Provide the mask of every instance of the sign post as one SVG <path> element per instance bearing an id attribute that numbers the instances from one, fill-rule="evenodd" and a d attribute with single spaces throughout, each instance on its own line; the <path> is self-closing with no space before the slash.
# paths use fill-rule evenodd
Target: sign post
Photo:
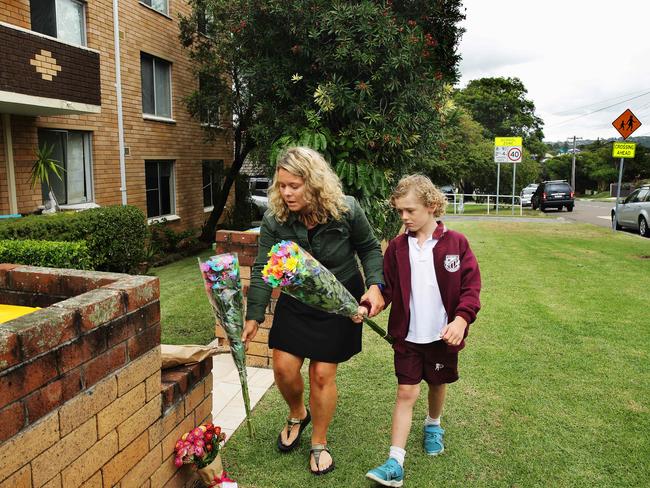
<path id="1" fill-rule="evenodd" d="M 515 194 L 516 174 L 516 164 L 522 161 L 523 150 L 521 137 L 495 137 L 494 162 L 497 162 L 497 179 L 496 202 L 496 213 L 499 214 L 500 178 L 500 167 L 502 163 L 513 164 L 512 202 L 512 214 L 514 215 Z"/>
<path id="2" fill-rule="evenodd" d="M 617 226 L 620 195 L 625 158 L 634 158 L 635 154 L 635 143 L 613 143 L 613 157 L 620 157 L 619 172 L 616 200 L 614 219 L 612 219 L 612 227 L 615 232 Z M 626 109 L 612 124 L 622 137 L 625 140 L 642 125 L 636 116 L 632 113 L 630 109 Z"/>

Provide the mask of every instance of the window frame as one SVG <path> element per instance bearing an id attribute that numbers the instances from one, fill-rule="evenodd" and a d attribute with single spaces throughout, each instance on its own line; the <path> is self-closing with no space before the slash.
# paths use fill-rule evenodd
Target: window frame
<path id="1" fill-rule="evenodd" d="M 71 208 L 80 206 L 87 206 L 95 203 L 94 179 L 94 173 L 92 152 L 93 144 L 93 131 L 87 131 L 47 128 L 44 127 L 37 130 L 38 145 L 41 146 L 41 133 L 47 132 L 54 133 L 65 134 L 65 147 L 62 148 L 62 152 L 64 161 L 56 161 L 66 170 L 63 172 L 62 179 L 65 196 L 65 202 L 58 201 L 57 196 L 57 202 L 61 208 Z M 70 203 L 68 201 L 69 188 L 68 177 L 68 156 L 69 152 L 68 148 L 69 140 L 68 133 L 81 134 L 82 138 L 83 162 L 85 201 Z M 45 202 L 51 189 L 48 185 L 44 184 L 42 188 L 43 201 Z M 50 176 L 56 179 L 56 174 Z"/>
<path id="2" fill-rule="evenodd" d="M 87 11 L 87 3 L 80 0 L 59 0 L 79 5 L 82 9 L 81 22 L 81 27 L 82 39 L 81 43 L 72 42 L 66 39 L 63 39 L 59 37 L 57 22 L 58 15 L 57 0 L 48 0 L 53 9 L 54 19 L 54 26 L 55 31 L 54 35 L 36 30 L 33 28 L 34 22 L 32 16 L 33 15 L 32 8 L 36 5 L 30 2 L 30 30 L 56 39 L 61 42 L 71 45 L 88 47 Z"/>
<path id="3" fill-rule="evenodd" d="M 166 17 L 171 19 L 170 14 L 170 0 L 165 0 L 166 2 L 166 9 L 165 11 L 161 11 L 155 8 L 151 5 L 147 4 L 147 0 L 139 0 L 139 3 L 148 8 Z"/>
<path id="4" fill-rule="evenodd" d="M 176 171 L 176 161 L 172 159 L 145 159 L 145 193 L 146 215 L 149 223 L 164 220 L 168 221 L 172 220 L 176 220 L 180 218 L 176 213 L 176 179 L 175 175 Z M 170 186 L 169 190 L 170 200 L 169 205 L 171 213 L 152 216 L 149 215 L 149 211 L 147 193 L 154 190 L 147 187 L 147 163 L 156 163 L 157 173 L 157 186 L 155 190 L 159 192 L 158 201 L 159 212 L 161 212 L 162 207 L 161 194 L 160 190 L 161 186 L 160 175 L 160 163 L 169 163 L 171 167 L 169 184 Z"/>
<path id="5" fill-rule="evenodd" d="M 202 162 L 202 197 L 204 212 L 212 211 L 214 207 L 215 185 L 219 185 L 218 187 L 220 190 L 225 178 L 225 164 L 223 159 L 204 159 Z M 211 204 L 206 206 L 205 197 L 205 191 L 208 186 L 210 186 L 211 198 Z M 203 184 L 204 181 L 205 171 L 209 171 L 210 181 L 208 185 Z M 216 182 L 214 178 L 220 174 L 215 168 L 218 164 L 220 167 L 221 182 Z"/>
<path id="6" fill-rule="evenodd" d="M 174 115 L 173 104 L 172 62 L 143 51 L 141 51 L 140 54 L 141 61 L 140 65 L 141 71 L 141 107 L 143 118 L 152 120 L 156 120 L 170 122 L 175 122 L 173 115 Z M 152 83 L 153 103 L 154 111 L 157 111 L 156 84 L 156 61 L 161 61 L 167 64 L 168 68 L 167 73 L 169 85 L 169 100 L 170 112 L 169 116 L 161 115 L 154 113 L 145 112 L 144 105 L 144 95 L 143 91 L 144 87 L 142 83 L 143 61 L 143 57 L 149 57 L 152 61 Z"/>

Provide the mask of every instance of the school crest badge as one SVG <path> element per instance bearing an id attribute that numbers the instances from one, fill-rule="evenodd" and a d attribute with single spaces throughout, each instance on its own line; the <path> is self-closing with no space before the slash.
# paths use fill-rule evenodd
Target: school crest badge
<path id="1" fill-rule="evenodd" d="M 460 266 L 460 260 L 459 255 L 447 255 L 445 256 L 444 265 L 445 269 L 449 272 L 456 272 L 459 270 Z"/>

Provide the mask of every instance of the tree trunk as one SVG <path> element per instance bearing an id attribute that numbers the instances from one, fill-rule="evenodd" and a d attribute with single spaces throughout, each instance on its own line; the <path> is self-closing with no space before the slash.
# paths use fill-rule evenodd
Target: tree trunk
<path id="1" fill-rule="evenodd" d="M 240 171 L 246 157 L 252 148 L 248 143 L 242 147 L 242 132 L 240 128 L 235 131 L 235 157 L 232 164 L 229 169 L 223 184 L 218 200 L 214 204 L 213 209 L 203 227 L 199 239 L 204 242 L 210 243 L 214 241 L 216 227 L 224 211 L 230 191 L 235 180 Z"/>

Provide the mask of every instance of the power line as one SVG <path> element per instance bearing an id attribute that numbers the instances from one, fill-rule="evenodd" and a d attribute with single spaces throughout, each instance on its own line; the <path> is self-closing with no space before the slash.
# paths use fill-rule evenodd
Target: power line
<path id="1" fill-rule="evenodd" d="M 621 104 L 644 96 L 650 94 L 650 90 L 640 95 L 626 99 L 611 105 L 606 106 L 588 113 L 580 115 L 571 119 L 555 124 L 544 127 L 546 128 L 557 127 L 579 119 L 593 114 L 616 106 Z"/>
<path id="2" fill-rule="evenodd" d="M 588 104 L 563 111 L 554 113 L 552 115 L 560 116 L 563 115 L 568 115 L 578 110 L 585 108 L 589 108 L 593 106 L 608 102 L 624 97 L 637 94 L 647 89 L 639 90 L 607 99 L 602 100 Z M 617 103 L 622 103 L 621 101 Z"/>

